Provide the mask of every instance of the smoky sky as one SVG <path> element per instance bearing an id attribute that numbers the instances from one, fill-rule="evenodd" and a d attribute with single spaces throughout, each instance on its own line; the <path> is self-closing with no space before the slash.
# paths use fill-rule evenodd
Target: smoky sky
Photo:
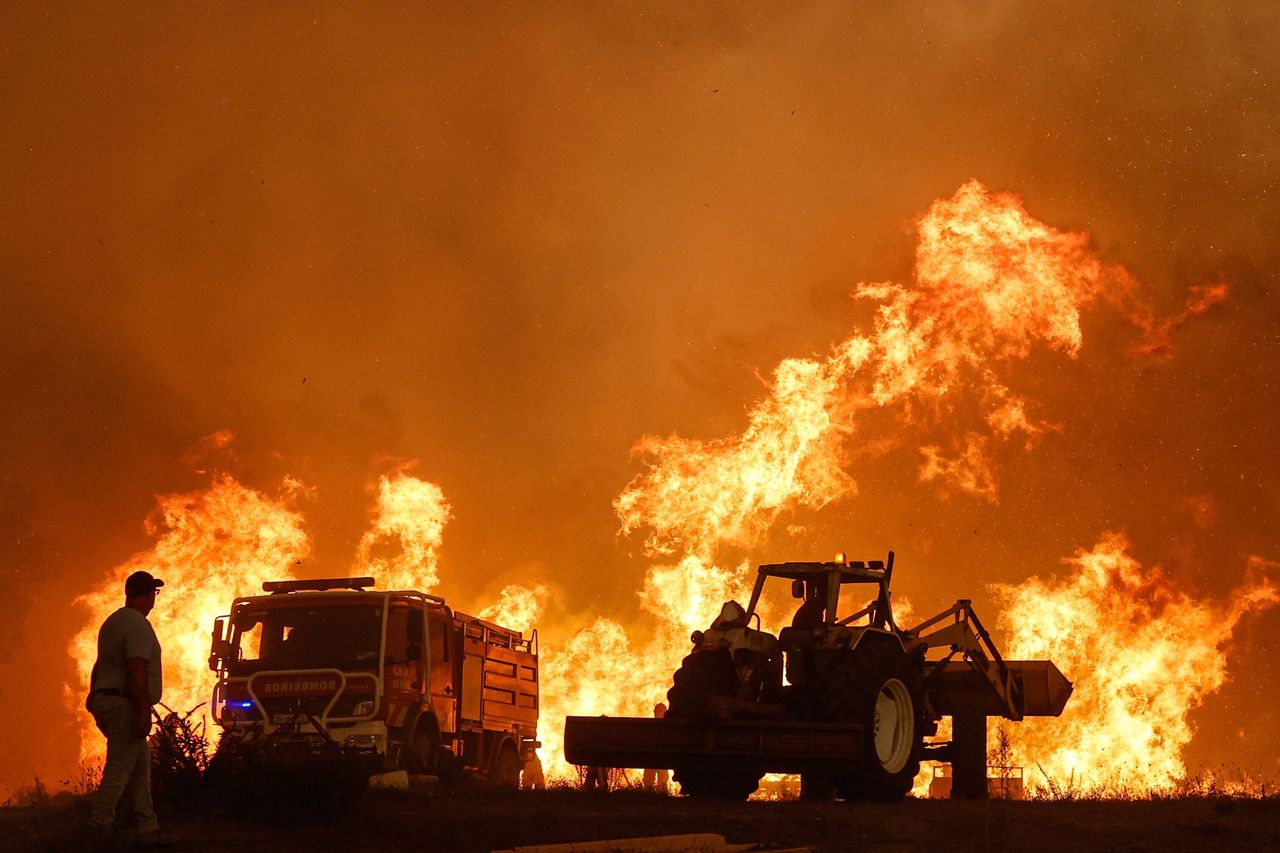
<path id="1" fill-rule="evenodd" d="M 1087 231 L 1104 260 L 1130 269 L 1159 313 L 1176 314 L 1191 285 L 1227 281 L 1231 299 L 1175 334 L 1171 359 L 1136 359 L 1125 352 L 1138 333 L 1102 306 L 1086 317 L 1080 358 L 1038 354 L 1017 377 L 1063 432 L 1001 460 L 999 503 L 939 497 L 916 480 L 920 456 L 909 447 L 856 465 L 859 494 L 818 513 L 798 513 L 747 558 L 759 561 L 898 551 L 897 586 L 926 610 L 962 596 L 989 602 L 985 584 L 1059 572 L 1059 561 L 1109 528 L 1127 531 L 1142 562 L 1160 564 L 1205 596 L 1223 596 L 1240 581 L 1249 554 L 1277 559 L 1280 320 L 1275 294 L 1280 263 L 1280 13 L 1269 3 L 977 4 L 396 4 L 6 5 L 0 15 L 0 400 L 1 531 L 40 546 L 5 545 L 0 590 L 20 581 L 21 641 L 0 657 L 3 684 L 26 684 L 32 701 L 0 709 L 0 788 L 70 766 L 75 740 L 60 718 L 65 641 L 78 622 L 67 601 L 149 542 L 141 527 L 157 495 L 207 484 L 190 459 L 202 436 L 230 428 L 236 454 L 219 461 L 249 485 L 269 490 L 287 473 L 316 489 L 302 509 L 316 544 L 313 574 L 342 574 L 369 519 L 371 480 L 406 460 L 443 489 L 454 510 L 440 559 L 444 595 L 470 605 L 509 581 L 553 580 L 565 612 L 634 618 L 646 560 L 638 539 L 621 538 L 609 503 L 637 470 L 628 452 L 640 435 L 731 436 L 779 358 L 823 353 L 869 319 L 847 295 L 857 281 L 910 280 L 913 218 L 970 178 L 1022 195 L 1031 214 L 1057 228 Z M 1228 670 L 1234 680 L 1197 715 L 1210 732 L 1192 745 L 1199 761 L 1263 760 L 1277 694 L 1268 653 L 1280 631 L 1274 612 L 1246 625 Z M 51 719 L 47 742 L 26 737 L 34 719 Z"/>

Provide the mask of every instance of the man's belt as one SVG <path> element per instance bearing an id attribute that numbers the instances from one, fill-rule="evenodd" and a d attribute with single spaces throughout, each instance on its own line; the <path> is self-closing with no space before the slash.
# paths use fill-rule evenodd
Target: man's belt
<path id="1" fill-rule="evenodd" d="M 117 696 L 125 698 L 132 698 L 131 695 L 121 690 L 114 688 L 99 688 L 92 691 L 96 694 L 111 696 Z"/>

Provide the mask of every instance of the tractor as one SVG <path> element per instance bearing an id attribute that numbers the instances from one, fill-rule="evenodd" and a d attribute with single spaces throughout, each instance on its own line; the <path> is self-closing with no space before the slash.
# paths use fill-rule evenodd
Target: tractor
<path id="1" fill-rule="evenodd" d="M 568 761 L 596 766 L 672 768 L 683 794 L 743 799 L 755 791 L 765 772 L 799 773 L 803 799 L 893 800 L 909 793 L 924 759 L 952 763 L 956 796 L 986 795 L 986 717 L 1059 716 L 1072 686 L 1050 661 L 1004 661 L 967 599 L 907 630 L 895 624 L 890 591 L 895 555 L 890 551 L 886 560 L 782 563 L 760 566 L 748 607 L 727 601 L 708 629 L 691 634 L 692 649 L 674 673 L 668 696 L 669 711 L 664 719 L 571 717 L 566 720 L 565 747 Z M 793 597 L 802 601 L 790 625 L 774 635 L 761 629 L 757 608 L 768 580 L 789 580 Z M 842 615 L 842 591 L 851 584 L 872 585 L 875 594 L 859 609 Z M 943 716 L 953 717 L 952 741 L 926 744 Z"/>

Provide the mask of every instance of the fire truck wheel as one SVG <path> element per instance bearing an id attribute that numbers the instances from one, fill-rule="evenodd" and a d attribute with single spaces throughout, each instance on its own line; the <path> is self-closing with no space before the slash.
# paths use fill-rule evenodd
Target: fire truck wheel
<path id="1" fill-rule="evenodd" d="M 738 680 L 729 651 L 695 651 L 685 657 L 673 676 L 673 685 L 668 691 L 668 717 L 679 719 L 705 719 L 717 717 L 714 701 L 718 698 L 731 699 L 737 694 Z"/>
<path id="2" fill-rule="evenodd" d="M 919 669 L 892 637 L 868 634 L 857 645 L 846 663 L 834 669 L 816 706 L 815 719 L 832 722 L 859 722 L 864 726 L 863 761 L 852 773 L 839 773 L 834 780 L 837 794 L 847 800 L 896 800 L 909 792 L 918 773 L 924 722 Z"/>
<path id="3" fill-rule="evenodd" d="M 410 742 L 404 745 L 401 750 L 400 768 L 411 774 L 423 774 L 432 772 L 435 768 L 438 751 L 438 740 L 432 727 L 426 724 L 420 723 L 415 729 L 414 734 Z"/>
<path id="4" fill-rule="evenodd" d="M 520 767 L 517 753 L 515 749 L 510 743 L 506 743 L 499 750 L 493 761 L 490 777 L 491 782 L 494 787 L 504 791 L 516 791 L 519 786 L 519 775 Z"/>

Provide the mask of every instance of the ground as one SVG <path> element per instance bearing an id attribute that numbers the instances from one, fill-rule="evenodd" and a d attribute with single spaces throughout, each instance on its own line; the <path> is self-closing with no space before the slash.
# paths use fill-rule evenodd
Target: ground
<path id="1" fill-rule="evenodd" d="M 432 798 L 397 792 L 370 792 L 356 817 L 344 823 L 288 827 L 255 825 L 209 814 L 185 816 L 161 813 L 162 821 L 182 839 L 178 850 L 299 853 L 405 850 L 484 851 L 531 844 L 698 832 L 718 832 L 731 842 L 767 842 L 781 847 L 810 845 L 817 851 L 1073 851 L 1255 851 L 1280 849 L 1280 798 L 1241 800 L 1203 798 L 1138 801 L 980 802 L 909 800 L 894 804 L 768 802 L 722 803 L 652 795 L 636 791 L 593 794 L 567 789 L 504 795 L 480 790 Z M 0 851 L 58 851 L 86 849 L 88 802 L 64 797 L 37 807 L 0 809 Z"/>

